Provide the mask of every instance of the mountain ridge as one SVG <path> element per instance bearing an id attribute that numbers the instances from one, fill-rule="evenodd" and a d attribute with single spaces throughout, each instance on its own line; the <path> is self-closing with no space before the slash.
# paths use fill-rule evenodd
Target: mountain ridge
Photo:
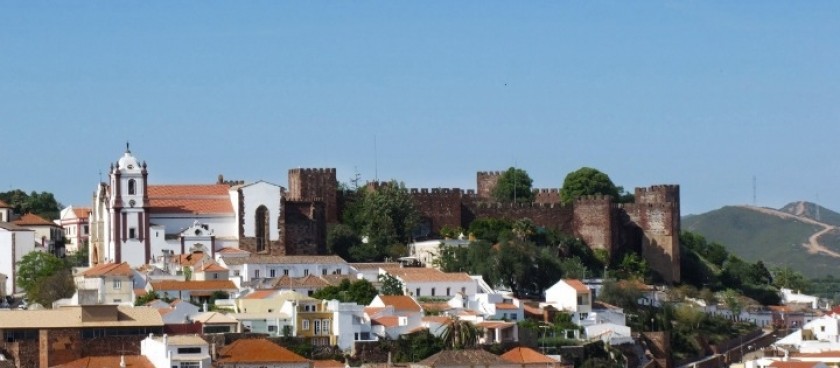
<path id="1" fill-rule="evenodd" d="M 749 261 L 761 260 L 774 267 L 788 266 L 808 277 L 818 277 L 833 273 L 840 265 L 840 214 L 829 209 L 807 201 L 795 201 L 778 209 L 745 205 L 727 206 L 703 214 L 685 216 L 682 220 L 682 229 L 698 233 L 710 240 L 722 244 L 732 253 Z"/>

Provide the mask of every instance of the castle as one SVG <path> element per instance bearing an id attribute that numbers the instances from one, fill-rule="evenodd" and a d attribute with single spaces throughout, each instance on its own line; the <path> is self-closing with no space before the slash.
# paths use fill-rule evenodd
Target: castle
<path id="1" fill-rule="evenodd" d="M 347 195 L 339 189 L 335 168 L 291 169 L 288 173 L 288 189 L 262 181 L 246 184 L 240 181 L 226 181 L 221 175 L 214 184 L 184 185 L 152 185 L 148 183 L 147 164 L 137 160 L 127 147 L 125 154 L 109 169 L 109 183 L 100 183 L 94 195 L 91 218 L 90 264 L 128 261 L 132 266 L 152 262 L 162 255 L 200 251 L 212 254 L 223 247 L 235 247 L 257 254 L 325 254 L 327 226 L 339 222 Z M 496 203 L 491 196 L 501 172 L 478 172 L 476 190 L 438 188 L 409 190 L 422 219 L 419 229 L 423 235 L 436 235 L 444 226 L 466 228 L 477 218 L 497 218 L 513 220 L 529 217 L 536 225 L 578 237 L 592 248 L 614 252 L 618 250 L 632 250 L 640 253 L 667 282 L 678 282 L 680 278 L 679 232 L 680 228 L 679 185 L 661 185 L 635 189 L 635 204 L 616 204 L 609 196 L 592 196 L 580 198 L 570 205 L 562 204 L 558 189 L 535 189 L 533 203 Z"/>

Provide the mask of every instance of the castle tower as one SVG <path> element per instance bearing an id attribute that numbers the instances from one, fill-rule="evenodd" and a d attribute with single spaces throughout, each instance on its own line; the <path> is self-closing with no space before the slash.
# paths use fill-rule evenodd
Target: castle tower
<path id="1" fill-rule="evenodd" d="M 573 221 L 573 227 L 574 235 L 580 238 L 593 249 L 604 249 L 610 253 L 614 250 L 617 227 L 615 225 L 615 205 L 610 195 L 592 195 L 579 198 L 574 202 Z"/>
<path id="2" fill-rule="evenodd" d="M 492 192 L 496 187 L 499 179 L 502 173 L 498 171 L 486 172 L 477 172 L 477 200 L 482 201 L 488 201 L 493 200 Z"/>
<path id="3" fill-rule="evenodd" d="M 680 190 L 678 185 L 658 185 L 645 188 L 635 188 L 635 204 L 625 206 L 625 210 L 631 219 L 641 230 L 643 234 L 642 245 L 642 254 L 652 269 L 656 270 L 669 282 L 680 282 L 680 252 L 679 235 L 681 227 L 680 212 Z"/>
<path id="4" fill-rule="evenodd" d="M 338 202 L 337 198 L 338 186 L 335 168 L 310 168 L 300 169 L 289 169 L 289 184 L 288 199 L 292 201 L 320 201 L 324 203 L 324 215 L 328 224 L 334 224 L 338 222 Z"/>
<path id="5" fill-rule="evenodd" d="M 108 244 L 110 258 L 117 263 L 126 261 L 132 264 L 146 264 L 151 256 L 150 247 L 148 210 L 149 204 L 147 189 L 147 168 L 145 162 L 141 163 L 133 156 L 127 144 L 125 153 L 111 169 L 109 173 L 111 192 L 108 205 L 110 222 L 110 237 Z"/>

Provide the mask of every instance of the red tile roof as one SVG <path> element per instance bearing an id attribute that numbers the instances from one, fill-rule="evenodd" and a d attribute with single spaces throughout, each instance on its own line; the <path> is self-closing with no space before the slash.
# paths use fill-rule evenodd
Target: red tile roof
<path id="1" fill-rule="evenodd" d="M 399 325 L 399 316 L 382 316 L 384 317 L 372 318 L 371 321 L 371 325 L 381 325 L 387 327 L 395 327 Z"/>
<path id="2" fill-rule="evenodd" d="M 208 185 L 148 185 L 148 193 L 150 205 L 149 211 L 155 213 L 178 213 L 201 214 L 234 214 L 229 194 L 229 186 L 222 184 L 210 184 Z"/>
<path id="3" fill-rule="evenodd" d="M 214 291 L 218 290 L 222 291 L 229 290 L 235 290 L 237 289 L 234 283 L 229 280 L 216 280 L 192 281 L 160 280 L 162 281 L 153 281 L 150 283 L 154 291 L 182 291 L 186 290 L 195 291 Z"/>
<path id="4" fill-rule="evenodd" d="M 392 296 L 380 295 L 379 297 L 385 305 L 389 306 L 393 306 L 395 311 L 400 311 L 419 312 L 422 310 L 419 304 L 412 298 L 408 296 Z"/>
<path id="5" fill-rule="evenodd" d="M 812 368 L 818 366 L 821 362 L 813 362 L 791 361 L 777 361 L 770 364 L 769 367 L 778 368 Z"/>
<path id="6" fill-rule="evenodd" d="M 54 366 L 54 368 L 90 368 L 113 367 L 120 367 L 120 363 L 124 356 L 116 355 L 112 355 L 108 356 L 92 356 L 79 359 L 65 364 Z M 154 368 L 154 365 L 145 356 L 139 355 L 126 355 L 124 358 L 126 368 Z"/>
<path id="7" fill-rule="evenodd" d="M 193 266 L 203 259 L 205 255 L 203 252 L 192 252 L 194 253 L 183 254 L 179 254 L 174 261 L 176 263 L 183 266 Z"/>
<path id="8" fill-rule="evenodd" d="M 454 281 L 461 282 L 471 282 L 473 281 L 467 273 L 460 272 L 450 273 L 446 273 L 436 269 L 430 268 L 400 268 L 396 269 L 387 269 L 386 272 L 401 279 L 406 282 L 450 282 Z"/>
<path id="9" fill-rule="evenodd" d="M 75 207 L 74 206 L 73 211 L 76 217 L 80 219 L 85 219 L 89 217 L 91 210 L 90 208 L 81 207 L 77 208 Z"/>
<path id="10" fill-rule="evenodd" d="M 59 226 L 54 223 L 39 216 L 31 213 L 27 213 L 17 220 L 13 221 L 13 223 L 19 226 Z"/>
<path id="11" fill-rule="evenodd" d="M 239 339 L 221 349 L 216 363 L 279 363 L 302 362 L 308 362 L 307 359 L 265 339 Z"/>
<path id="12" fill-rule="evenodd" d="M 218 264 L 214 262 L 210 263 L 206 263 L 201 267 L 200 271 L 208 271 L 212 272 L 223 271 L 227 271 L 227 269 Z"/>
<path id="13" fill-rule="evenodd" d="M 519 308 L 515 305 L 511 303 L 496 303 L 496 309 L 505 310 L 518 310 Z"/>
<path id="14" fill-rule="evenodd" d="M 514 363 L 524 364 L 535 363 L 547 363 L 554 364 L 559 362 L 546 356 L 532 349 L 525 347 L 518 347 L 508 351 L 500 356 L 501 358 Z"/>
<path id="15" fill-rule="evenodd" d="M 108 276 L 117 276 L 132 277 L 133 271 L 126 261 L 121 263 L 103 263 L 95 266 L 83 272 L 82 275 L 89 278 Z"/>
<path id="16" fill-rule="evenodd" d="M 576 292 L 581 293 L 589 293 L 590 291 L 588 287 L 579 280 L 575 279 L 564 279 L 563 281 L 574 289 Z"/>
<path id="17" fill-rule="evenodd" d="M 290 277 L 285 275 L 274 279 L 272 285 L 276 288 L 296 287 L 319 288 L 330 286 L 331 285 L 319 277 L 311 275 L 300 277 Z"/>
<path id="18" fill-rule="evenodd" d="M 11 208 L 11 206 L 10 206 L 6 203 L 4 201 L 0 200 L 0 208 Z"/>
<path id="19" fill-rule="evenodd" d="M 256 290 L 250 293 L 243 297 L 241 298 L 244 299 L 264 299 L 269 297 L 277 293 L 277 290 L 271 289 L 267 289 L 269 290 Z"/>

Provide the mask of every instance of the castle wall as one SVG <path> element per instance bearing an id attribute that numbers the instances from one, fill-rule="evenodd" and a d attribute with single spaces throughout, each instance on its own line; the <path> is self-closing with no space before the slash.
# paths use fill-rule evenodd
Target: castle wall
<path id="1" fill-rule="evenodd" d="M 561 199 L 559 189 L 553 188 L 542 188 L 533 190 L 534 196 L 533 202 L 540 203 L 562 203 Z"/>
<path id="2" fill-rule="evenodd" d="M 571 206 L 565 206 L 558 203 L 506 203 L 484 202 L 471 202 L 467 201 L 464 207 L 469 211 L 464 221 L 463 227 L 467 229 L 472 221 L 479 218 L 499 218 L 513 221 L 524 218 L 530 219 L 538 226 L 567 233 L 571 233 L 573 226 L 573 210 Z"/>
<path id="3" fill-rule="evenodd" d="M 575 201 L 573 213 L 573 232 L 575 236 L 580 238 L 586 242 L 590 248 L 597 249 L 604 249 L 611 253 L 614 251 L 617 237 L 617 230 L 616 221 L 617 212 L 611 196 L 597 195 L 582 197 Z"/>
<path id="4" fill-rule="evenodd" d="M 411 188 L 409 192 L 421 217 L 428 222 L 431 232 L 438 234 L 443 226 L 456 227 L 462 226 L 462 208 L 461 204 L 464 192 L 457 188 L 452 189 L 448 188 L 419 189 Z"/>

